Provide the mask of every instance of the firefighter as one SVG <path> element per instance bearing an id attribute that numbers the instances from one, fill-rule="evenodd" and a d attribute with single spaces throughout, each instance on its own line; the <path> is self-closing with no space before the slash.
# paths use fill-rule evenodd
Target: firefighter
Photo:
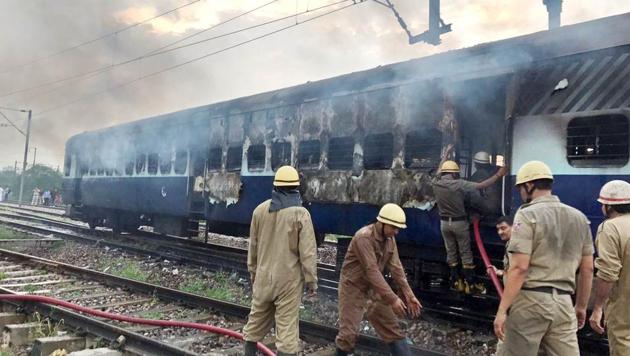
<path id="1" fill-rule="evenodd" d="M 576 331 L 584 325 L 587 305 L 591 289 L 593 272 L 593 245 L 588 220 L 580 211 L 560 202 L 557 196 L 552 195 L 553 176 L 548 166 L 541 161 L 531 161 L 524 164 L 517 173 L 516 186 L 524 203 L 516 213 L 509 246 L 509 266 L 504 293 L 494 320 L 494 332 L 503 343 L 500 355 L 536 356 L 540 348 L 547 355 L 579 355 Z M 573 306 L 571 295 L 577 290 L 576 305 Z M 576 284 L 576 272 L 579 268 L 579 278 Z"/>
<path id="2" fill-rule="evenodd" d="M 316 262 L 316 245 L 314 231 L 310 215 L 304 207 L 298 190 L 299 182 L 298 172 L 291 166 L 283 166 L 278 169 L 273 182 L 274 188 L 270 199 L 262 203 L 254 210 L 251 223 L 248 254 L 248 269 L 251 276 L 252 290 L 252 303 L 247 325 L 243 329 L 245 344 L 245 356 L 252 356 L 256 354 L 256 342 L 261 341 L 270 330 L 275 318 L 276 346 L 279 355 L 296 355 L 299 351 L 299 309 L 304 282 L 312 298 L 316 293 L 317 285 Z"/>
<path id="3" fill-rule="evenodd" d="M 484 292 L 485 288 L 482 283 L 475 283 L 473 258 L 470 243 L 470 234 L 466 202 L 468 198 L 479 190 L 489 187 L 506 174 L 506 167 L 501 167 L 495 174 L 481 182 L 476 183 L 460 179 L 460 169 L 457 163 L 446 159 L 454 146 L 449 145 L 443 158 L 436 178 L 432 183 L 433 189 L 437 202 L 441 223 L 440 229 L 444 242 L 447 255 L 447 260 L 450 270 L 450 283 L 453 288 L 461 292 L 469 293 L 474 292 Z M 459 264 L 461 258 L 463 279 L 460 273 Z"/>
<path id="4" fill-rule="evenodd" d="M 486 188 L 481 190 L 477 190 L 473 196 L 473 201 L 471 205 L 475 206 L 482 217 L 482 221 L 492 224 L 497 219 L 501 212 L 501 198 L 502 188 L 500 182 L 498 181 Z M 482 182 L 496 174 L 499 168 L 490 162 L 490 155 L 484 151 L 479 151 L 473 157 L 473 161 L 475 168 L 475 172 L 470 176 L 470 181 L 478 183 Z"/>
<path id="5" fill-rule="evenodd" d="M 594 306 L 590 320 L 591 328 L 601 334 L 605 331 L 602 322 L 602 311 L 605 303 L 605 313 L 607 332 L 611 356 L 630 355 L 630 185 L 627 181 L 615 180 L 604 185 L 601 190 L 598 201 L 602 204 L 602 211 L 607 219 L 599 226 L 596 241 L 598 256 L 594 263 L 597 268 Z"/>
<path id="6" fill-rule="evenodd" d="M 389 203 L 381 208 L 375 223 L 365 226 L 356 232 L 348 248 L 342 268 L 339 285 L 339 332 L 336 338 L 337 351 L 335 355 L 349 355 L 353 352 L 362 319 L 365 314 L 377 333 L 388 345 L 392 355 L 410 355 L 409 345 L 395 315 L 402 317 L 407 313 L 413 317 L 418 317 L 422 307 L 409 286 L 399 258 L 395 237 L 400 229 L 406 228 L 406 217 L 404 211 L 398 205 Z M 404 299 L 400 298 L 390 287 L 384 278 L 385 268 L 389 271 L 395 283 L 400 289 Z"/>

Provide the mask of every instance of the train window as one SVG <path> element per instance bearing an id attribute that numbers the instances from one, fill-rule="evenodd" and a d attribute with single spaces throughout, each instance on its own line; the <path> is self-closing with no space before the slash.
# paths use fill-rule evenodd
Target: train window
<path id="1" fill-rule="evenodd" d="M 97 174 L 100 176 L 103 176 L 105 173 L 105 169 L 101 167 L 100 166 L 97 170 Z"/>
<path id="2" fill-rule="evenodd" d="M 187 151 L 183 150 L 179 150 L 181 151 L 176 151 L 174 168 L 175 174 L 184 174 L 186 173 L 187 165 Z"/>
<path id="3" fill-rule="evenodd" d="M 144 171 L 146 163 L 146 154 L 141 153 L 136 156 L 136 174 L 140 174 Z"/>
<path id="4" fill-rule="evenodd" d="M 125 164 L 125 175 L 132 176 L 134 172 L 134 169 L 135 163 L 132 159 Z"/>
<path id="5" fill-rule="evenodd" d="M 299 143 L 298 162 L 298 166 L 301 168 L 318 168 L 319 166 L 321 154 L 321 144 L 319 140 L 310 140 L 308 141 L 303 141 Z"/>
<path id="6" fill-rule="evenodd" d="M 163 175 L 167 175 L 171 173 L 172 165 L 172 160 L 171 153 L 169 152 L 164 152 L 159 155 L 159 159 L 160 173 Z"/>
<path id="7" fill-rule="evenodd" d="M 80 160 L 79 167 L 79 173 L 81 176 L 86 175 L 89 173 L 89 166 L 87 162 L 83 160 Z"/>
<path id="8" fill-rule="evenodd" d="M 596 167 L 623 166 L 628 162 L 629 156 L 629 126 L 628 119 L 622 115 L 601 115 L 599 116 L 575 118 L 570 121 L 567 128 L 567 157 L 568 161 L 572 166 L 579 167 Z"/>
<path id="9" fill-rule="evenodd" d="M 342 170 L 351 169 L 353 163 L 354 143 L 354 139 L 351 137 L 341 137 L 337 138 L 331 138 L 329 142 L 328 159 L 328 167 L 333 170 Z"/>
<path id="10" fill-rule="evenodd" d="M 265 152 L 266 148 L 265 145 L 251 145 L 248 149 L 247 154 L 248 170 L 259 170 L 264 169 L 265 163 Z"/>
<path id="11" fill-rule="evenodd" d="M 221 169 L 222 157 L 222 149 L 221 147 L 218 147 L 210 149 L 208 161 L 208 170 L 219 170 Z"/>
<path id="12" fill-rule="evenodd" d="M 291 164 L 291 142 L 276 142 L 272 144 L 272 168 L 274 171 L 278 168 L 282 166 Z"/>
<path id="13" fill-rule="evenodd" d="M 442 135 L 440 131 L 435 129 L 431 129 L 427 130 L 419 130 L 408 133 L 405 139 L 405 167 L 415 169 L 422 168 L 435 168 L 439 165 L 442 146 Z"/>
<path id="14" fill-rule="evenodd" d="M 229 171 L 236 171 L 241 169 L 242 161 L 242 146 L 234 146 L 228 148 L 227 156 L 226 169 Z"/>
<path id="15" fill-rule="evenodd" d="M 148 154 L 148 159 L 147 170 L 148 174 L 152 175 L 156 175 L 158 170 L 158 154 L 156 153 L 152 153 Z"/>
<path id="16" fill-rule="evenodd" d="M 192 164 L 193 171 L 193 175 L 196 176 L 201 176 L 205 173 L 204 172 L 206 161 L 205 156 L 203 155 L 201 151 L 197 151 L 193 153 L 193 166 Z"/>
<path id="17" fill-rule="evenodd" d="M 71 166 L 71 157 L 69 153 L 66 153 L 64 161 L 64 176 L 66 176 L 66 177 L 70 176 Z"/>
<path id="18" fill-rule="evenodd" d="M 113 171 L 115 171 L 111 168 L 107 168 L 106 170 L 105 168 L 105 175 L 107 176 L 111 176 L 113 175 Z"/>
<path id="19" fill-rule="evenodd" d="M 392 167 L 393 151 L 393 136 L 390 132 L 383 134 L 374 134 L 366 136 L 363 147 L 364 157 L 364 168 L 369 170 L 378 169 L 388 169 Z"/>

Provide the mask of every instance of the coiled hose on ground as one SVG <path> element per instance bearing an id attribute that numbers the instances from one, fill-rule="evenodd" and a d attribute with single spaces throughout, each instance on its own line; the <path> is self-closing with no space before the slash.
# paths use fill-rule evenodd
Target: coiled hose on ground
<path id="1" fill-rule="evenodd" d="M 0 294 L 0 300 L 35 302 L 64 307 L 70 309 L 87 314 L 114 320 L 138 324 L 150 325 L 164 327 L 177 327 L 197 329 L 206 331 L 217 334 L 223 335 L 243 341 L 243 335 L 235 331 L 206 324 L 165 320 L 144 319 L 106 312 L 92 309 L 51 297 L 31 295 L 18 295 Z M 274 352 L 258 341 L 257 348 L 266 356 L 275 356 Z"/>

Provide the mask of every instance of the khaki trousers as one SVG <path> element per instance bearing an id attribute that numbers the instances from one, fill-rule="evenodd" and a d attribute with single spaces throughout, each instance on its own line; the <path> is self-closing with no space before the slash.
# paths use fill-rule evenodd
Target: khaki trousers
<path id="1" fill-rule="evenodd" d="M 554 290 L 554 294 L 532 291 L 521 290 L 515 300 L 509 311 L 505 326 L 505 340 L 497 356 L 538 356 L 539 348 L 548 356 L 571 356 L 580 354 L 577 339 L 577 320 L 570 295 L 559 295 Z"/>
<path id="2" fill-rule="evenodd" d="M 463 265 L 473 265 L 473 258 L 471 248 L 471 241 L 468 221 L 441 221 L 441 225 L 440 227 L 447 254 L 447 263 L 451 266 L 457 265 L 459 262 L 458 254 L 461 259 Z"/>
<path id="3" fill-rule="evenodd" d="M 621 356 L 630 355 L 630 316 L 627 311 L 628 307 L 626 298 L 617 298 L 613 302 L 609 302 L 605 309 L 604 314 L 606 325 L 610 351 L 610 356 Z"/>
<path id="4" fill-rule="evenodd" d="M 264 276 L 257 276 L 253 288 L 252 304 L 247 323 L 243 330 L 245 341 L 250 341 L 259 342 L 269 333 L 275 318 L 276 336 L 276 340 L 275 344 L 278 351 L 290 354 L 297 354 L 299 351 L 299 308 L 301 301 L 303 286 L 303 281 L 298 281 L 292 282 L 277 291 L 269 287 L 271 280 L 265 280 Z"/>
<path id="5" fill-rule="evenodd" d="M 389 343 L 406 338 L 390 305 L 386 304 L 382 301 L 371 298 L 357 288 L 348 283 L 341 283 L 339 287 L 339 331 L 335 341 L 338 348 L 348 352 L 354 349 L 359 332 L 361 320 L 362 321 L 364 314 L 372 326 L 385 343 Z"/>

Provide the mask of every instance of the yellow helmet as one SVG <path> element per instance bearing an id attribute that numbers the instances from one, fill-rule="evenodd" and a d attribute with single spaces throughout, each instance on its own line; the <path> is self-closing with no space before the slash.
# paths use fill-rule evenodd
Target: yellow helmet
<path id="1" fill-rule="evenodd" d="M 549 167 L 544 163 L 540 161 L 530 161 L 522 165 L 517 174 L 516 185 L 519 185 L 528 182 L 540 179 L 549 179 L 553 180 L 553 176 L 551 171 Z"/>
<path id="2" fill-rule="evenodd" d="M 630 183 L 620 180 L 614 180 L 605 184 L 601 189 L 598 200 L 601 204 L 608 205 L 621 205 L 630 204 Z"/>
<path id="3" fill-rule="evenodd" d="M 402 229 L 406 229 L 406 216 L 402 208 L 397 205 L 392 203 L 388 203 L 383 206 L 380 210 L 377 219 L 380 223 L 391 225 Z"/>
<path id="4" fill-rule="evenodd" d="M 460 169 L 459 165 L 455 162 L 451 160 L 447 160 L 442 164 L 440 172 L 443 173 L 459 173 Z"/>
<path id="5" fill-rule="evenodd" d="M 282 166 L 276 171 L 273 183 L 273 185 L 277 187 L 288 186 L 299 186 L 300 182 L 298 173 L 296 169 L 290 166 Z"/>

